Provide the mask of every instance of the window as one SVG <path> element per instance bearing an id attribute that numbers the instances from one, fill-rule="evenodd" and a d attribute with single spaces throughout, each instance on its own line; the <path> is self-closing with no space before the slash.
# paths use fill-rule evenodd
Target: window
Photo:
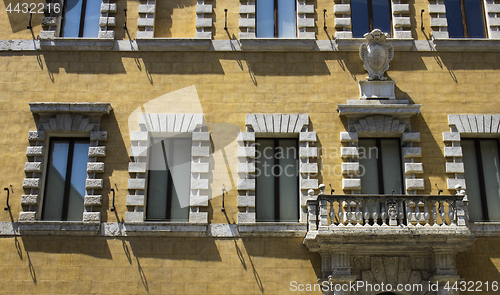
<path id="1" fill-rule="evenodd" d="M 298 170 L 298 145 L 296 139 L 256 139 L 256 221 L 272 222 L 276 221 L 287 222 L 297 222 L 299 218 L 299 193 Z"/>
<path id="2" fill-rule="evenodd" d="M 191 138 L 170 137 L 165 139 L 151 139 L 151 145 L 149 153 L 148 183 L 147 194 L 146 220 L 153 221 L 159 220 L 181 222 L 187 222 L 189 218 L 190 184 L 191 174 Z"/>
<path id="3" fill-rule="evenodd" d="M 64 3 L 62 24 L 60 36 L 63 37 L 78 37 L 97 38 L 99 30 L 99 21 L 101 14 L 101 0 L 68 0 Z"/>
<path id="4" fill-rule="evenodd" d="M 352 33 L 354 38 L 362 38 L 364 34 L 370 32 L 375 29 L 380 29 L 382 32 L 391 34 L 391 0 L 351 0 Z"/>
<path id="5" fill-rule="evenodd" d="M 462 139 L 461 144 L 462 149 L 466 183 L 469 200 L 469 209 L 470 219 L 474 221 L 489 220 L 496 221 L 500 221 L 500 177 L 499 144 L 498 139 Z"/>
<path id="6" fill-rule="evenodd" d="M 256 0 L 256 36 L 259 38 L 272 38 L 276 37 L 283 38 L 296 38 L 296 0 Z"/>
<path id="7" fill-rule="evenodd" d="M 486 38 L 485 27 L 484 13 L 482 0 L 445 0 L 446 14 L 448 25 L 449 38 Z"/>
<path id="8" fill-rule="evenodd" d="M 68 139 L 52 138 L 50 145 L 50 149 L 45 188 L 42 219 L 54 221 L 81 221 L 84 209 L 84 199 L 86 192 L 85 186 L 87 177 L 87 163 L 89 159 L 88 153 L 90 144 L 88 139 Z"/>
<path id="9" fill-rule="evenodd" d="M 361 169 L 361 194 L 390 194 L 394 191 L 395 194 L 403 194 L 403 179 L 399 139 L 360 139 L 358 145 L 360 149 L 359 156 L 359 161 Z"/>

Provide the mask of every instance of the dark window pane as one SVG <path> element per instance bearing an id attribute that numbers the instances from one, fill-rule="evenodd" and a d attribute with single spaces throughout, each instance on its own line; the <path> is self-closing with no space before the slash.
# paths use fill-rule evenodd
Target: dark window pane
<path id="1" fill-rule="evenodd" d="M 483 17 L 483 11 L 482 7 L 481 0 L 464 0 L 466 12 L 467 24 L 469 38 L 485 38 L 485 31 Z"/>
<path id="2" fill-rule="evenodd" d="M 459 0 L 446 0 L 444 1 L 446 9 L 446 16 L 448 24 L 448 32 L 450 38 L 464 38 L 464 30 L 462 18 L 461 5 Z"/>
<path id="3" fill-rule="evenodd" d="M 274 181 L 274 172 L 272 171 L 274 164 L 274 139 L 261 139 L 257 141 L 257 153 L 258 157 L 256 161 L 256 221 L 274 221 L 275 211 L 274 190 L 275 192 Z"/>
<path id="4" fill-rule="evenodd" d="M 152 139 L 152 145 L 149 149 L 147 209 L 146 213 L 148 220 L 166 220 L 179 222 L 184 221 L 188 221 L 189 217 L 190 184 L 191 174 L 190 168 L 191 164 L 191 140 L 187 138 L 170 138 L 166 139 Z"/>
<path id="5" fill-rule="evenodd" d="M 394 191 L 395 194 L 403 194 L 402 186 L 403 188 L 402 181 L 401 168 L 402 168 L 400 156 L 400 147 L 398 139 L 381 139 L 381 152 L 382 166 L 383 176 L 384 190 L 384 194 L 390 194 Z"/>
<path id="6" fill-rule="evenodd" d="M 466 182 L 467 191 L 467 195 L 469 199 L 469 205 L 468 205 L 470 220 L 473 221 L 480 221 L 484 220 L 482 212 L 481 188 L 481 184 L 479 175 L 477 157 L 476 153 L 474 140 L 463 139 L 461 142 L 461 145 L 463 153 L 464 173 L 465 178 Z"/>
<path id="7" fill-rule="evenodd" d="M 266 0 L 257 0 L 256 5 L 256 37 L 261 38 L 272 38 L 275 36 L 274 23 L 274 1 Z"/>
<path id="8" fill-rule="evenodd" d="M 298 214 L 299 210 L 298 187 L 298 170 L 297 147 L 297 141 L 292 139 L 279 140 L 279 147 L 282 151 L 279 157 L 280 172 L 279 179 L 279 187 L 280 221 L 285 222 L 297 222 L 299 219 Z"/>
<path id="9" fill-rule="evenodd" d="M 362 38 L 364 34 L 370 31 L 369 25 L 369 21 L 368 8 L 367 0 L 351 0 L 351 15 L 352 29 L 353 37 L 358 38 Z"/>
<path id="10" fill-rule="evenodd" d="M 359 159 L 361 178 L 361 194 L 379 194 L 378 170 L 378 166 L 377 162 L 378 158 L 378 150 L 376 146 L 376 139 L 359 139 L 358 144 L 360 151 Z"/>
<path id="11" fill-rule="evenodd" d="M 372 0 L 373 14 L 373 29 L 379 29 L 383 32 L 391 35 L 391 12 L 388 0 Z"/>
<path id="12" fill-rule="evenodd" d="M 500 221 L 500 166 L 498 144 L 498 140 L 480 140 L 480 150 L 481 154 L 485 189 L 486 199 L 488 207 L 488 213 L 489 221 Z"/>

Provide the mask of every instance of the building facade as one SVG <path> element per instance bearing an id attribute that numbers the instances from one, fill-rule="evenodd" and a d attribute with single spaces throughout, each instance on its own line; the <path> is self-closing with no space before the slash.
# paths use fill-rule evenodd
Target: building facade
<path id="1" fill-rule="evenodd" d="M 6 0 L 0 15 L 0 95 L 2 110 L 0 184 L 4 189 L 5 210 L 0 213 L 0 293 L 11 294 L 295 294 L 498 294 L 500 275 L 500 102 L 497 95 L 500 90 L 500 2 L 496 0 L 418 0 L 414 1 L 336 0 L 181 0 L 161 1 L 83 0 L 18 2 Z"/>

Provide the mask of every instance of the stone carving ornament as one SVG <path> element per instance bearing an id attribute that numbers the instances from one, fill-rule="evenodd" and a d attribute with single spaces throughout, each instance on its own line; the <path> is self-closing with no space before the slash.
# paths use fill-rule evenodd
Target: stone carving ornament
<path id="1" fill-rule="evenodd" d="M 364 62 L 364 67 L 368 72 L 367 80 L 384 80 L 388 79 L 384 75 L 385 71 L 389 68 L 389 63 L 393 57 L 394 50 L 391 44 L 387 44 L 386 41 L 390 34 L 384 33 L 378 29 L 374 29 L 373 31 L 364 35 L 366 42 L 361 45 L 359 51 L 360 57 Z"/>

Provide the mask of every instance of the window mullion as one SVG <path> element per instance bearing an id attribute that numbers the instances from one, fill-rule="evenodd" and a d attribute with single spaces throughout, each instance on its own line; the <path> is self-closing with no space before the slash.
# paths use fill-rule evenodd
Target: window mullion
<path id="1" fill-rule="evenodd" d="M 469 34 L 467 21 L 465 5 L 464 0 L 460 0 L 460 4 L 462 16 L 462 21 L 464 33 L 464 38 L 469 38 Z"/>
<path id="2" fill-rule="evenodd" d="M 278 22 L 279 24 L 278 15 L 278 0 L 274 0 L 274 34 L 275 36 L 273 37 L 279 37 L 279 33 Z"/>
<path id="3" fill-rule="evenodd" d="M 379 194 L 384 194 L 385 190 L 384 189 L 384 184 L 383 167 L 383 163 L 381 147 L 381 141 L 380 139 L 376 139 L 377 155 L 377 162 L 378 178 L 379 190 Z"/>
<path id="4" fill-rule="evenodd" d="M 369 27 L 369 29 L 371 32 L 374 28 L 374 22 L 373 7 L 372 0 L 368 0 L 367 2 L 368 8 Z"/>
<path id="5" fill-rule="evenodd" d="M 278 156 L 279 150 L 279 140 L 275 138 L 274 143 L 274 166 L 272 170 L 273 171 L 274 181 L 274 190 L 275 212 L 275 216 L 274 220 L 276 221 L 280 221 L 280 192 L 279 187 L 280 181 L 279 183 L 280 174 L 276 172 L 282 171 L 278 168 L 279 166 L 279 160 Z"/>
<path id="6" fill-rule="evenodd" d="M 86 4 L 86 0 L 82 0 L 81 16 L 80 19 L 79 36 L 79 37 L 83 37 L 84 27 L 85 20 Z"/>
<path id="7" fill-rule="evenodd" d="M 481 151 L 480 144 L 480 140 L 478 139 L 474 139 L 474 146 L 476 153 L 476 157 L 477 167 L 480 185 L 479 184 L 480 192 L 481 206 L 484 220 L 489 220 L 489 217 L 487 205 L 486 191 L 484 177 L 484 172 L 483 168 Z"/>
<path id="8" fill-rule="evenodd" d="M 74 143 L 75 145 L 74 139 L 70 139 L 72 140 L 69 140 L 69 149 L 68 153 L 67 166 L 65 183 L 64 194 L 63 204 L 62 221 L 66 221 L 68 216 L 69 200 L 69 196 L 71 188 L 71 183 L 72 167 L 73 161 L 74 147 Z"/>

